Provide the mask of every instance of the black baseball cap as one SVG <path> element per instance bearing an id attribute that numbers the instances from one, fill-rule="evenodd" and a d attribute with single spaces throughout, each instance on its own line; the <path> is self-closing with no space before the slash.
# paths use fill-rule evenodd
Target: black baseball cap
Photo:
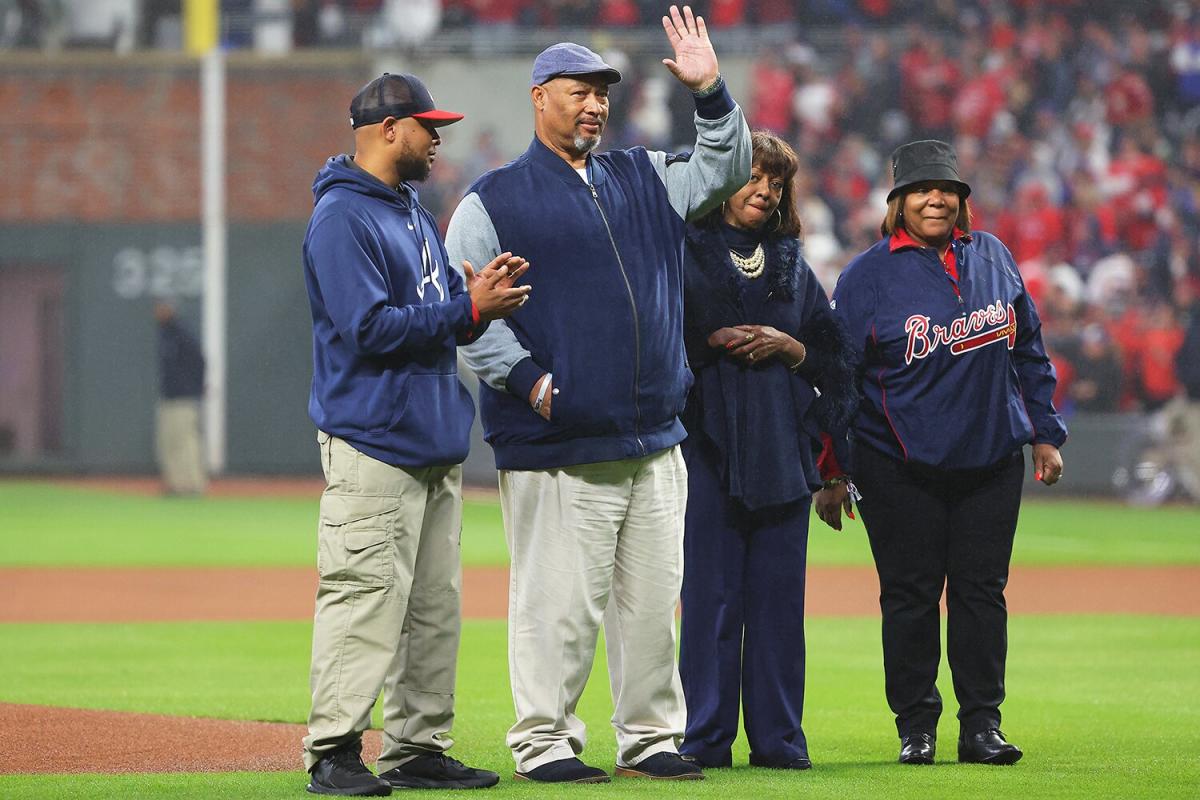
<path id="1" fill-rule="evenodd" d="M 430 92 L 420 79 L 410 74 L 397 74 L 385 73 L 364 86 L 355 96 L 350 105 L 350 118 L 352 129 L 381 122 L 388 117 L 402 118 L 411 117 L 422 120 L 436 127 L 452 124 L 464 118 L 462 114 L 437 109 Z"/>

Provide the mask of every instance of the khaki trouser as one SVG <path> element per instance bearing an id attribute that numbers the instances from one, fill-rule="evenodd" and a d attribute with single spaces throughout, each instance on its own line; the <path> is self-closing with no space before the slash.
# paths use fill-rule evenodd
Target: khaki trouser
<path id="1" fill-rule="evenodd" d="M 207 480 L 200 429 L 201 409 L 201 400 L 197 398 L 164 398 L 159 401 L 157 409 L 156 434 L 157 459 L 166 490 L 173 494 L 200 494 L 205 491 Z"/>
<path id="2" fill-rule="evenodd" d="M 1163 413 L 1167 415 L 1168 441 L 1177 470 L 1177 474 L 1181 484 L 1193 502 L 1200 502 L 1200 400 L 1189 399 L 1185 394 L 1180 394 L 1165 407 Z"/>
<path id="3" fill-rule="evenodd" d="M 509 630 L 510 677 L 517 719 L 506 738 L 520 773 L 583 752 L 586 728 L 575 712 L 593 663 L 601 618 L 604 623 L 620 766 L 631 766 L 658 752 L 676 752 L 685 722 L 684 700 L 677 668 L 675 613 L 682 581 L 682 537 L 687 488 L 686 468 L 677 447 L 647 457 L 540 471 L 501 471 L 499 479 L 502 509 L 511 558 Z"/>
<path id="4" fill-rule="evenodd" d="M 312 704 L 304 746 L 305 767 L 310 769 L 323 754 L 342 745 L 359 745 L 362 732 L 369 727 L 371 710 L 382 689 L 384 696 L 383 748 L 377 768 L 384 772 L 423 753 L 443 751 L 450 747 L 457 656 L 460 634 L 460 600 L 461 466 L 399 469 L 362 454 L 340 439 L 319 432 L 318 439 L 327 486 L 321 498 L 318 537 L 319 582 L 314 623 L 311 676 Z"/>

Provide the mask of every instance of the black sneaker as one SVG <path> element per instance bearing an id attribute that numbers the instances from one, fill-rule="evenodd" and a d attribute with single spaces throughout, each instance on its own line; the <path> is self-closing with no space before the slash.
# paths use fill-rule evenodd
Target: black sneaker
<path id="1" fill-rule="evenodd" d="M 363 763 L 357 747 L 348 746 L 331 751 L 323 756 L 310 770 L 310 781 L 306 788 L 309 793 L 327 795 L 352 796 L 388 796 L 391 792 L 391 785 L 375 776 Z"/>
<path id="2" fill-rule="evenodd" d="M 576 757 L 553 761 L 525 772 L 515 772 L 514 779 L 550 783 L 602 783 L 611 781 L 609 775 L 601 769 L 589 766 Z"/>
<path id="3" fill-rule="evenodd" d="M 497 785 L 500 776 L 494 772 L 467 767 L 461 762 L 442 753 L 418 756 L 395 768 L 380 773 L 379 778 L 384 780 L 393 788 L 440 789 L 464 789 L 485 788 Z"/>
<path id="4" fill-rule="evenodd" d="M 617 764 L 615 775 L 626 777 L 641 777 L 659 780 L 702 780 L 704 776 L 702 770 L 694 761 L 690 761 L 673 752 L 659 752 L 645 759 L 634 766 L 627 767 Z"/>

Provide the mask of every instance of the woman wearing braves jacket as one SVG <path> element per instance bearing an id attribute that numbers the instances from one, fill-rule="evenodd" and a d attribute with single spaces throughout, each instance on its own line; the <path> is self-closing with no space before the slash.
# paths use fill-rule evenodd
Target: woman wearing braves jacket
<path id="1" fill-rule="evenodd" d="M 680 753 L 705 767 L 729 766 L 742 706 L 753 765 L 794 769 L 811 767 L 801 721 L 804 692 L 804 577 L 811 492 L 821 487 L 816 465 L 820 427 L 843 427 L 854 408 L 850 346 L 834 320 L 822 287 L 800 254 L 794 184 L 799 159 L 790 146 L 770 133 L 754 132 L 751 179 L 722 206 L 688 228 L 684 276 L 684 333 L 688 359 L 696 377 L 683 418 L 689 434 L 682 447 L 688 470 L 688 503 L 685 520 L 680 673 L 687 705 L 687 727 Z"/>
<path id="2" fill-rule="evenodd" d="M 1022 489 L 1024 444 L 1031 443 L 1034 476 L 1050 486 L 1063 474 L 1059 449 L 1068 434 L 1051 401 L 1057 378 L 1041 341 L 1039 317 L 1008 249 L 991 234 L 970 231 L 969 186 L 960 179 L 954 150 L 943 142 L 928 140 L 904 144 L 891 156 L 894 180 L 880 242 L 855 258 L 840 276 L 833 298 L 835 313 L 847 328 L 858 356 L 863 403 L 851 427 L 851 474 L 862 496 L 859 504 L 879 575 L 886 691 L 901 740 L 900 763 L 932 764 L 942 701 L 935 684 L 940 657 L 939 600 L 945 584 L 948 610 L 947 650 L 960 712 L 959 762 L 1013 764 L 1023 755 L 999 730 L 1007 644 L 1004 593 Z M 840 529 L 840 510 L 850 506 L 844 479 L 834 477 L 814 500 L 821 518 Z"/>

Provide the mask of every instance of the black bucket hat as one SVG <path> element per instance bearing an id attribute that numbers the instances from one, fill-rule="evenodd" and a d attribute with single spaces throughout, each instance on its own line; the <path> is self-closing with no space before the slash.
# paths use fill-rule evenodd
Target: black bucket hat
<path id="1" fill-rule="evenodd" d="M 900 145 L 892 154 L 891 161 L 894 186 L 888 195 L 888 202 L 907 187 L 916 184 L 931 181 L 949 181 L 958 185 L 960 198 L 967 198 L 971 192 L 970 186 L 962 180 L 959 174 L 956 155 L 950 144 L 937 140 L 921 140 Z"/>

